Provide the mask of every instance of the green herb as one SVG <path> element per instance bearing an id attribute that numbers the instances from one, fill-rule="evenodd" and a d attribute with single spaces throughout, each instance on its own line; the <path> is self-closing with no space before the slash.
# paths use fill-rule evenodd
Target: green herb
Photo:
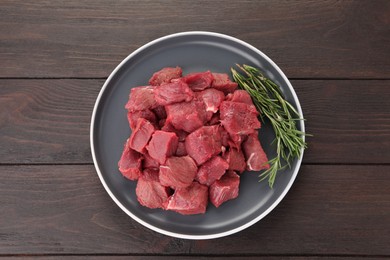
<path id="1" fill-rule="evenodd" d="M 303 137 L 305 133 L 297 129 L 296 120 L 303 120 L 303 118 L 299 118 L 299 114 L 296 110 L 284 97 L 278 85 L 266 77 L 256 68 L 246 65 L 241 66 L 236 64 L 245 75 L 238 73 L 235 69 L 231 68 L 233 79 L 238 83 L 239 87 L 247 91 L 250 95 L 255 105 L 260 113 L 261 118 L 264 124 L 264 117 L 268 118 L 276 135 L 273 144 L 276 143 L 277 156 L 267 162 L 271 167 L 259 175 L 261 181 L 268 178 L 269 186 L 272 188 L 278 171 L 290 166 L 292 161 L 300 156 L 302 151 L 307 145 L 304 141 Z"/>

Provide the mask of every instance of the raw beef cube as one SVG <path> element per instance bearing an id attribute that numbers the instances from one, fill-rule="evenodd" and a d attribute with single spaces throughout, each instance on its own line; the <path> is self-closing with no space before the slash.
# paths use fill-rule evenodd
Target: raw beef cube
<path id="1" fill-rule="evenodd" d="M 176 152 L 176 156 L 184 156 L 188 155 L 188 154 L 185 147 L 185 142 L 179 142 L 178 145 Z"/>
<path id="2" fill-rule="evenodd" d="M 168 83 L 173 79 L 180 78 L 182 75 L 182 69 L 179 67 L 174 67 L 176 68 L 171 67 L 168 67 L 164 68 L 159 71 L 155 72 L 151 78 L 149 80 L 149 84 L 153 86 L 155 86 L 159 85 L 163 83 Z"/>
<path id="3" fill-rule="evenodd" d="M 188 135 L 185 142 L 185 146 L 188 154 L 195 160 L 198 165 L 202 164 L 212 157 L 220 153 L 222 145 L 221 142 L 221 137 L 218 124 L 213 126 L 204 126 L 195 131 Z"/>
<path id="4" fill-rule="evenodd" d="M 150 180 L 154 181 L 159 182 L 159 169 L 145 169 L 144 171 L 143 169 L 142 175 L 140 177 L 144 178 L 142 179 Z"/>
<path id="5" fill-rule="evenodd" d="M 208 123 L 210 125 L 215 125 L 220 123 L 220 116 L 219 112 L 216 112 L 212 117 Z"/>
<path id="6" fill-rule="evenodd" d="M 224 127 L 220 127 L 220 131 L 221 135 L 222 145 L 226 147 L 233 147 L 239 150 L 241 150 L 241 144 L 244 140 L 246 136 L 247 135 L 233 134 L 228 133 Z"/>
<path id="7" fill-rule="evenodd" d="M 150 122 L 154 125 L 158 124 L 157 123 L 156 115 L 150 110 L 148 109 L 144 110 L 141 110 L 127 113 L 127 116 L 129 123 L 130 128 L 133 130 L 135 129 L 137 122 L 138 119 L 140 118 L 144 118 Z"/>
<path id="8" fill-rule="evenodd" d="M 155 101 L 154 94 L 154 88 L 150 86 L 140 86 L 142 87 L 138 87 L 132 88 L 130 93 L 129 100 L 126 105 L 125 108 L 129 110 L 130 112 L 149 109 L 152 109 L 157 106 L 156 99 Z"/>
<path id="9" fill-rule="evenodd" d="M 163 204 L 168 200 L 170 193 L 170 189 L 160 184 L 158 178 L 158 170 L 146 169 L 140 177 L 137 183 L 136 190 L 137 199 L 141 205 L 145 206 L 149 208 L 163 208 Z"/>
<path id="10" fill-rule="evenodd" d="M 163 83 L 159 86 L 155 87 L 155 91 L 154 92 L 155 98 L 158 104 L 163 106 L 184 101 L 188 101 L 192 100 L 193 96 L 193 92 L 184 81 L 175 81 L 174 82 L 168 83 Z"/>
<path id="11" fill-rule="evenodd" d="M 235 198 L 238 196 L 239 190 L 240 177 L 233 171 L 228 171 L 221 179 L 214 182 L 210 187 L 210 199 L 211 203 L 215 205 L 217 208 L 223 203 L 227 201 Z"/>
<path id="12" fill-rule="evenodd" d="M 184 82 L 186 82 L 193 91 L 200 91 L 210 87 L 213 80 L 214 79 L 212 73 L 209 71 L 205 71 L 207 72 L 203 72 L 191 73 L 182 78 Z"/>
<path id="13" fill-rule="evenodd" d="M 204 125 L 207 121 L 207 112 L 206 114 L 205 106 L 203 102 L 198 100 L 193 100 L 189 102 L 184 102 L 172 104 L 165 107 L 167 114 L 167 121 L 171 123 L 175 128 L 179 130 L 183 130 L 190 133 Z"/>
<path id="14" fill-rule="evenodd" d="M 137 122 L 136 128 L 134 130 L 130 138 L 129 143 L 130 148 L 139 152 L 142 153 L 144 152 L 146 146 L 155 130 L 154 126 L 147 120 L 143 118 L 139 118 Z"/>
<path id="15" fill-rule="evenodd" d="M 175 133 L 156 130 L 158 131 L 155 131 L 149 143 L 146 148 L 147 149 L 150 156 L 151 157 L 161 164 L 165 164 L 166 158 L 172 155 L 176 152 L 178 143 L 178 138 Z"/>
<path id="16" fill-rule="evenodd" d="M 196 97 L 204 102 L 206 109 L 207 112 L 211 111 L 212 113 L 216 113 L 221 103 L 225 98 L 225 97 L 224 93 L 213 88 L 209 88 L 204 90 L 200 92 L 196 92 Z"/>
<path id="17" fill-rule="evenodd" d="M 228 132 L 225 130 L 223 126 L 222 125 L 219 129 L 221 137 L 221 142 L 222 146 L 227 147 L 231 145 L 229 144 L 233 141 L 230 140 L 230 136 Z"/>
<path id="18" fill-rule="evenodd" d="M 253 105 L 253 102 L 248 92 L 244 90 L 237 90 L 232 93 L 227 95 L 226 98 L 227 101 L 231 101 L 236 102 L 245 103 L 249 105 Z"/>
<path id="19" fill-rule="evenodd" d="M 120 159 L 118 163 L 119 170 L 122 174 L 122 175 L 128 179 L 133 180 L 137 180 L 141 174 L 141 169 L 142 155 L 136 151 L 135 151 L 129 147 L 129 139 L 128 139 L 125 144 L 123 152 Z"/>
<path id="20" fill-rule="evenodd" d="M 170 132 L 174 132 L 178 136 L 179 142 L 184 141 L 188 133 L 183 130 L 179 130 L 175 129 L 171 123 L 167 122 L 165 122 L 161 129 L 163 131 Z"/>
<path id="21" fill-rule="evenodd" d="M 230 148 L 227 152 L 223 154 L 223 158 L 228 162 L 229 166 L 228 170 L 232 170 L 237 171 L 240 173 L 244 172 L 244 171 L 246 167 L 246 161 L 244 156 L 242 152 L 234 148 L 230 147 Z"/>
<path id="22" fill-rule="evenodd" d="M 164 127 L 165 124 L 166 126 L 166 119 L 163 119 L 159 120 L 158 124 L 160 128 Z"/>
<path id="23" fill-rule="evenodd" d="M 258 129 L 261 125 L 257 117 L 258 113 L 253 105 L 250 105 L 243 103 L 227 101 L 223 101 L 220 106 L 220 111 L 221 123 L 227 131 L 231 134 L 249 134 L 254 132 L 254 129 Z"/>
<path id="24" fill-rule="evenodd" d="M 267 164 L 268 160 L 267 156 L 264 151 L 262 147 L 258 138 L 258 133 L 256 130 L 255 132 L 249 135 L 247 139 L 243 144 L 243 149 L 245 154 L 246 160 L 247 170 L 254 171 L 258 171 L 264 169 L 269 169 L 269 164 Z"/>
<path id="25" fill-rule="evenodd" d="M 147 153 L 149 152 L 145 152 L 143 155 L 144 158 L 143 163 L 143 167 L 144 169 L 153 168 L 159 168 L 160 164 Z"/>
<path id="26" fill-rule="evenodd" d="M 209 186 L 215 181 L 220 179 L 225 172 L 229 167 L 229 164 L 223 159 L 219 156 L 215 156 L 208 161 L 203 164 L 199 169 L 196 176 L 196 180 L 200 183 Z"/>
<path id="27" fill-rule="evenodd" d="M 230 81 L 229 77 L 227 74 L 223 73 L 212 73 L 214 79 L 212 83 L 212 87 L 225 93 L 226 94 L 231 93 L 235 91 L 238 85 L 236 82 L 234 82 Z"/>
<path id="28" fill-rule="evenodd" d="M 192 158 L 188 156 L 178 157 L 172 156 L 167 159 L 165 164 L 160 166 L 160 171 L 159 178 L 162 185 L 171 187 L 175 189 L 187 187 L 191 185 L 195 177 L 197 172 L 197 168 L 196 164 Z"/>
<path id="29" fill-rule="evenodd" d="M 194 182 L 188 187 L 175 190 L 175 192 L 168 200 L 164 205 L 166 210 L 171 210 L 179 213 L 185 215 L 198 214 L 205 213 L 208 201 L 208 187 L 204 185 L 200 184 L 196 182 Z"/>
<path id="30" fill-rule="evenodd" d="M 158 120 L 156 121 L 163 119 L 165 119 L 167 116 L 165 109 L 165 107 L 163 106 L 157 106 L 157 107 L 153 109 L 153 111 L 157 117 Z"/>
<path id="31" fill-rule="evenodd" d="M 230 147 L 233 147 L 239 150 L 241 150 L 241 146 L 242 144 L 246 139 L 247 135 L 239 134 L 229 134 L 230 139 L 229 140 L 228 142 Z"/>

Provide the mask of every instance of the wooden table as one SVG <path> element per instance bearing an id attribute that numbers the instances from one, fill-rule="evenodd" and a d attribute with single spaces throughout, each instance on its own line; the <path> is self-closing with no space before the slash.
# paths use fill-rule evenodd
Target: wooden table
<path id="1" fill-rule="evenodd" d="M 91 258 L 175 259 L 211 256 L 223 259 L 262 256 L 267 259 L 282 258 L 292 259 L 390 257 L 390 1 L 225 1 L 162 1 L 158 3 L 150 1 L 2 1 L 0 6 L 0 256 L 18 258 L 36 257 L 46 259 L 54 257 Z M 158 37 L 177 32 L 203 30 L 224 33 L 237 37 L 257 47 L 271 57 L 289 77 L 300 99 L 307 122 L 307 131 L 312 134 L 297 180 L 282 203 L 265 218 L 250 228 L 228 237 L 213 240 L 195 241 L 172 238 L 151 231 L 131 219 L 114 204 L 99 181 L 92 162 L 89 141 L 89 125 L 94 102 L 106 78 L 120 61 L 137 48 Z"/>

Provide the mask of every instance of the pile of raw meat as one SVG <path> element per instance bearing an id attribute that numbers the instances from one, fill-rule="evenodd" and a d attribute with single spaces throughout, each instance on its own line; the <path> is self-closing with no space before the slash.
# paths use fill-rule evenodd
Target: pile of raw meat
<path id="1" fill-rule="evenodd" d="M 132 88 L 126 108 L 128 112 L 128 120 L 132 133 L 125 145 L 123 153 L 118 164 L 120 172 L 128 179 L 137 180 L 136 193 L 138 201 L 143 206 L 175 211 L 184 215 L 205 213 L 209 200 L 216 207 L 229 200 L 236 198 L 239 192 L 240 174 L 246 170 L 255 171 L 269 168 L 267 157 L 260 144 L 257 131 L 260 127 L 257 111 L 248 93 L 243 90 L 236 90 L 238 84 L 230 80 L 227 74 L 204 72 L 189 74 L 183 77 L 181 68 L 165 68 L 153 74 L 148 85 Z"/>

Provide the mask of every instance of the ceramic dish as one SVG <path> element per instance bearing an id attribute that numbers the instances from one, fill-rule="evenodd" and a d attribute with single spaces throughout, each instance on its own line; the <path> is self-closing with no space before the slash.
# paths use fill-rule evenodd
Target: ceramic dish
<path id="1" fill-rule="evenodd" d="M 254 224 L 271 212 L 286 194 L 292 185 L 300 167 L 302 157 L 294 161 L 291 168 L 278 174 L 274 187 L 270 189 L 267 182 L 258 182 L 258 172 L 246 172 L 241 175 L 240 192 L 238 198 L 225 203 L 218 208 L 209 205 L 206 213 L 201 215 L 184 216 L 174 212 L 157 209 L 151 209 L 141 206 L 136 199 L 135 190 L 136 182 L 124 179 L 118 170 L 117 164 L 122 152 L 124 143 L 130 135 L 130 131 L 124 107 L 128 99 L 130 88 L 145 85 L 153 73 L 166 66 L 179 66 L 183 68 L 183 74 L 198 71 L 226 72 L 230 74 L 230 68 L 237 63 L 250 65 L 258 67 L 270 78 L 280 85 L 286 97 L 297 109 L 303 117 L 300 104 L 293 88 L 287 78 L 275 63 L 259 50 L 241 40 L 225 35 L 208 32 L 185 32 L 166 36 L 153 41 L 139 48 L 131 54 L 118 65 L 105 82 L 96 101 L 92 116 L 90 137 L 93 160 L 99 177 L 108 194 L 121 209 L 137 222 L 157 232 L 170 236 L 189 239 L 206 239 L 222 237 L 238 232 Z M 275 155 L 275 147 L 270 145 L 274 137 L 272 129 L 266 121 L 260 132 L 260 139 L 269 159 Z M 304 132 L 304 122 L 300 121 L 297 127 Z"/>

